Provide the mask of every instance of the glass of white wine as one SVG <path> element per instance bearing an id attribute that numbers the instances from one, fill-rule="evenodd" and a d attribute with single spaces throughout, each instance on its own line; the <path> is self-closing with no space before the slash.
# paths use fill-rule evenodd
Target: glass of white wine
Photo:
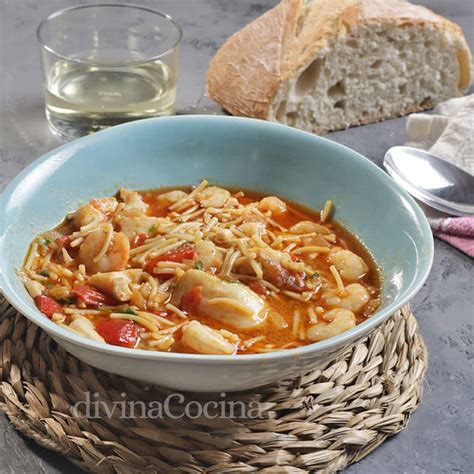
<path id="1" fill-rule="evenodd" d="M 148 8 L 129 4 L 98 4 L 73 7 L 56 12 L 41 22 L 37 30 L 43 68 L 46 114 L 51 130 L 65 139 L 74 139 L 123 122 L 150 117 L 170 115 L 175 113 L 179 47 L 182 36 L 182 29 L 171 17 Z"/>

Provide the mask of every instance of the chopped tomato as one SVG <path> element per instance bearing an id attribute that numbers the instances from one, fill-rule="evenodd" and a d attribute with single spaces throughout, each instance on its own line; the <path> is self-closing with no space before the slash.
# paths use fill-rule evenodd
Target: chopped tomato
<path id="1" fill-rule="evenodd" d="M 82 302 L 89 306 L 113 305 L 117 303 L 113 298 L 96 290 L 96 289 L 90 286 L 86 285 L 78 285 L 74 287 L 73 292 Z"/>
<path id="2" fill-rule="evenodd" d="M 37 307 L 42 313 L 51 318 L 54 313 L 63 313 L 62 307 L 57 301 L 52 298 L 48 296 L 43 295 L 39 295 L 35 297 L 35 302 Z"/>
<path id="3" fill-rule="evenodd" d="M 263 296 L 267 296 L 270 292 L 271 291 L 267 288 L 261 283 L 257 281 L 250 281 L 249 286 L 253 291 L 259 295 Z"/>
<path id="4" fill-rule="evenodd" d="M 143 233 L 141 233 L 136 236 L 135 237 L 132 243 L 132 247 L 137 247 L 143 244 L 146 239 L 148 238 L 147 234 Z"/>
<path id="5" fill-rule="evenodd" d="M 153 258 L 146 263 L 145 269 L 148 273 L 152 274 L 155 267 L 159 262 L 165 261 L 172 262 L 181 263 L 185 260 L 190 260 L 194 258 L 196 253 L 194 247 L 188 244 L 184 244 L 176 249 L 171 250 L 166 253 Z"/>
<path id="6" fill-rule="evenodd" d="M 69 244 L 70 240 L 69 236 L 60 236 L 62 237 L 58 237 L 55 241 L 56 244 L 60 249 L 65 247 Z"/>
<path id="7" fill-rule="evenodd" d="M 181 300 L 181 309 L 189 313 L 193 314 L 197 313 L 200 304 L 202 300 L 202 293 L 203 287 L 201 286 L 194 287 L 184 294 Z"/>
<path id="8" fill-rule="evenodd" d="M 139 339 L 138 330 L 139 330 L 138 325 L 131 321 L 121 320 L 108 320 L 98 324 L 96 328 L 98 333 L 102 336 L 107 343 L 114 345 L 126 347 L 135 347 Z"/>

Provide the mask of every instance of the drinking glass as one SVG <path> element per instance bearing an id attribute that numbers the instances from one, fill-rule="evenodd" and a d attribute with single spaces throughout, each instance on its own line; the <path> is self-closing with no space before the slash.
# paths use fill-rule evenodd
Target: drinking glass
<path id="1" fill-rule="evenodd" d="M 94 4 L 74 7 L 60 10 L 42 21 L 37 30 L 37 35 L 41 49 L 46 114 L 51 130 L 65 139 L 73 139 L 120 123 L 143 118 L 175 114 L 179 45 L 183 34 L 180 26 L 169 16 L 145 7 L 129 4 Z"/>

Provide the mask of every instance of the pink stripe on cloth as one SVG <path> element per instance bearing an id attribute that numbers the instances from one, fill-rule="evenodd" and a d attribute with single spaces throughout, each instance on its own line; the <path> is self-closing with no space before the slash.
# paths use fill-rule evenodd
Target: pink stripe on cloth
<path id="1" fill-rule="evenodd" d="M 471 257 L 474 258 L 474 216 L 467 217 L 444 218 L 438 219 L 429 219 L 434 235 Z"/>

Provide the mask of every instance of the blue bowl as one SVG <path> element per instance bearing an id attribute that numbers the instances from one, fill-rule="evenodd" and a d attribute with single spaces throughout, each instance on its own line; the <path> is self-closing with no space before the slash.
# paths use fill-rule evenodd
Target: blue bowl
<path id="1" fill-rule="evenodd" d="M 144 120 L 118 126 L 67 144 L 39 158 L 17 176 L 0 197 L 0 287 L 6 298 L 26 317 L 47 331 L 58 343 L 87 363 L 115 373 L 182 390 L 218 391 L 251 388 L 308 370 L 324 362 L 368 334 L 414 296 L 429 275 L 433 256 L 432 234 L 425 216 L 414 200 L 387 175 L 368 160 L 353 150 L 323 138 L 278 124 L 250 119 L 220 116 L 180 116 Z M 319 210 L 328 198 L 335 203 L 337 220 L 355 234 L 371 252 L 381 271 L 382 279 L 382 306 L 370 319 L 339 336 L 300 348 L 267 354 L 234 356 L 213 356 L 165 353 L 123 348 L 91 341 L 58 326 L 39 313 L 14 271 L 21 266 L 31 240 L 39 233 L 57 225 L 66 214 L 92 198 L 111 195 L 121 186 L 138 189 L 195 184 L 203 178 L 225 186 L 239 187 L 279 195 Z"/>

